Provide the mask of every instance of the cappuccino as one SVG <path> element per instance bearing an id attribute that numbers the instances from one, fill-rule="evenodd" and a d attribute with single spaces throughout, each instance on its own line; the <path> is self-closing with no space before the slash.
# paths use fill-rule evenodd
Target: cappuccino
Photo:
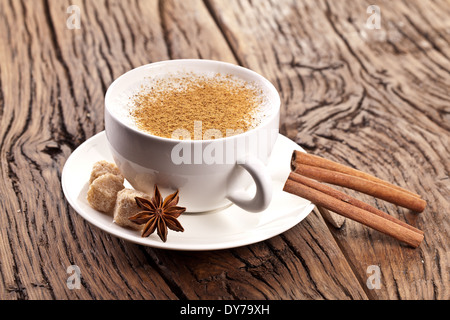
<path id="1" fill-rule="evenodd" d="M 140 131 L 163 138 L 190 140 L 209 140 L 241 134 L 257 127 L 264 119 L 268 115 L 267 98 L 263 89 L 255 83 L 249 82 L 234 75 L 215 73 L 208 74 L 204 73 L 187 72 L 185 73 L 176 73 L 159 76 L 148 77 L 133 85 L 124 95 L 128 95 L 126 101 L 117 104 L 115 108 L 127 124 Z"/>

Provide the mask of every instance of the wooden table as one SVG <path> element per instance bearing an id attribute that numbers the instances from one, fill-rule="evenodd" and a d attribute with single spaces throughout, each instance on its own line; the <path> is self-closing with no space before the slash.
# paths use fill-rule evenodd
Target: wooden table
<path id="1" fill-rule="evenodd" d="M 378 1 L 380 17 L 368 1 L 345 1 L 155 0 L 118 1 L 68 0 L 0 0 L 0 144 L 1 148 L 0 217 L 0 299 L 433 299 L 446 300 L 450 298 L 449 274 L 450 122 L 450 2 L 445 0 L 429 1 Z M 352 191 L 347 192 L 424 231 L 425 239 L 418 249 L 409 248 L 395 240 L 352 221 L 337 217 L 325 218 L 316 210 L 291 230 L 261 243 L 228 250 L 205 252 L 179 252 L 148 248 L 120 240 L 88 224 L 66 202 L 60 183 L 62 169 L 67 158 L 81 143 L 104 129 L 103 108 L 104 94 L 113 80 L 132 68 L 152 62 L 177 58 L 199 58 L 220 60 L 242 65 L 262 74 L 274 83 L 282 97 L 281 132 L 309 152 L 359 169 L 421 194 L 429 202 L 426 210 L 420 215 Z M 68 288 L 67 279 L 74 274 L 73 264 L 81 271 L 80 289 Z"/>

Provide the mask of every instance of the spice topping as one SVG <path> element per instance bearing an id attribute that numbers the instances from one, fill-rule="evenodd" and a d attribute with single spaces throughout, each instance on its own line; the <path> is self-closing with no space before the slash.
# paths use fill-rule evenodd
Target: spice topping
<path id="1" fill-rule="evenodd" d="M 253 84 L 234 76 L 217 74 L 211 76 L 189 73 L 181 75 L 175 75 L 160 79 L 151 79 L 151 85 L 142 86 L 139 92 L 132 97 L 132 104 L 130 108 L 130 114 L 138 128 L 143 131 L 161 137 L 178 139 L 180 137 L 173 134 L 180 128 L 188 131 L 192 139 L 198 139 L 198 132 L 194 132 L 195 123 L 201 123 L 201 136 L 203 140 L 220 138 L 245 132 L 257 126 L 260 120 L 258 114 L 259 108 L 264 100 L 262 90 Z"/>

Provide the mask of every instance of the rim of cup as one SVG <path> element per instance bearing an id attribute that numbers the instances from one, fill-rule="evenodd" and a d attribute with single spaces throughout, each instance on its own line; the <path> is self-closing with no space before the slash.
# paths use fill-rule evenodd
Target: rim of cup
<path id="1" fill-rule="evenodd" d="M 184 143 L 193 143 L 218 142 L 239 137 L 243 137 L 251 134 L 272 121 L 276 117 L 277 117 L 281 107 L 281 99 L 277 90 L 271 82 L 261 75 L 250 69 L 237 65 L 231 63 L 213 60 L 199 59 L 177 59 L 175 60 L 168 60 L 151 63 L 132 69 L 123 74 L 113 81 L 107 90 L 105 97 L 105 111 L 108 110 L 109 115 L 119 123 L 128 129 L 139 135 L 157 140 L 169 142 Z M 109 109 L 109 101 L 116 88 L 125 77 L 140 70 L 166 64 L 177 64 L 200 63 L 205 63 L 221 65 L 232 70 L 237 70 L 248 74 L 257 79 L 257 83 L 262 85 L 270 92 L 270 96 L 275 98 L 276 101 L 269 101 L 271 113 L 259 124 L 253 128 L 242 133 L 236 135 L 214 139 L 200 140 L 179 140 L 170 138 L 162 137 L 140 130 L 129 125 L 123 121 L 113 112 Z M 237 72 L 230 72 L 231 75 L 236 75 Z M 275 107 L 271 105 L 275 103 Z"/>

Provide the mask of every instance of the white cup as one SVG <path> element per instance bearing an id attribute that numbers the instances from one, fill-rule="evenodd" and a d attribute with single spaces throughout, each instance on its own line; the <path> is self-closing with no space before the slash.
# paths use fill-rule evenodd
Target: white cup
<path id="1" fill-rule="evenodd" d="M 269 159 L 279 131 L 280 97 L 274 86 L 265 78 L 250 70 L 228 63 L 206 60 L 171 60 L 146 65 L 129 71 L 113 82 L 106 93 L 105 102 L 105 128 L 107 137 L 114 160 L 128 182 L 137 190 L 152 194 L 156 183 L 164 196 L 176 190 L 180 190 L 180 200 L 179 205 L 187 208 L 187 212 L 205 212 L 223 208 L 233 203 L 247 211 L 254 212 L 263 211 L 269 205 L 272 195 L 272 182 L 265 166 Z M 229 74 L 251 83 L 255 83 L 263 89 L 268 107 L 264 120 L 255 128 L 238 135 L 212 140 L 178 140 L 158 137 L 139 130 L 128 123 L 117 111 L 117 104 L 132 85 L 147 77 L 162 76 L 178 72 L 212 73 Z M 253 183 L 255 191 L 248 192 Z"/>

